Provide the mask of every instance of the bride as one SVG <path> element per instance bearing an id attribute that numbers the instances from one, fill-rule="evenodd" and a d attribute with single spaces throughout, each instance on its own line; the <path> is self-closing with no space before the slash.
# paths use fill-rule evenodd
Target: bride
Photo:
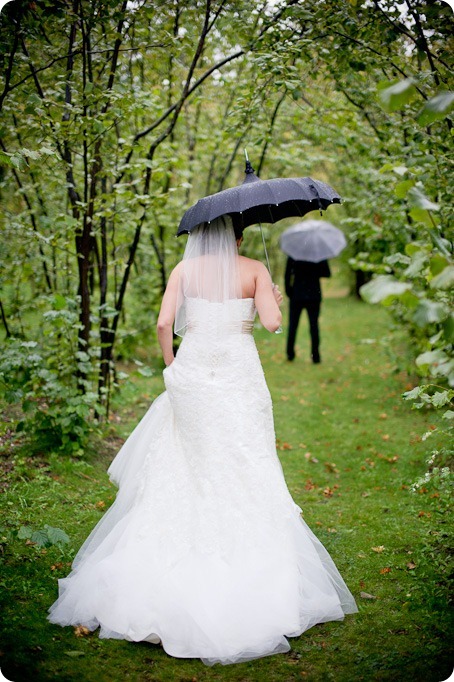
<path id="1" fill-rule="evenodd" d="M 237 255 L 242 236 L 234 231 L 230 217 L 224 216 L 207 225 L 202 225 L 189 235 L 184 258 L 171 273 L 158 320 L 158 336 L 166 366 L 163 374 L 166 391 L 157 398 L 111 464 L 108 473 L 119 489 L 115 502 L 79 550 L 69 576 L 59 582 L 59 597 L 50 609 L 49 621 L 63 625 L 83 625 L 92 631 L 100 625 L 100 637 L 161 643 L 167 653 L 176 657 L 200 657 L 207 665 L 235 663 L 290 650 L 287 638 L 297 636 L 318 623 L 343 619 L 345 614 L 357 612 L 355 601 L 325 548 L 306 525 L 287 488 L 276 452 L 271 400 L 252 334 L 256 311 L 263 326 L 272 333 L 280 326 L 282 297 L 262 263 Z M 172 329 L 184 338 L 175 358 L 172 347 Z"/>

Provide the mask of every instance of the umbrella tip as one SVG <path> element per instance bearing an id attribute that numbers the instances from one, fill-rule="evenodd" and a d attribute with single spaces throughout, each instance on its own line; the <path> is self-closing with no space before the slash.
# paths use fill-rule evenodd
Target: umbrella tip
<path id="1" fill-rule="evenodd" d="M 254 174 L 255 172 L 249 160 L 248 154 L 246 149 L 244 149 L 245 158 L 246 162 L 245 169 L 245 175 Z"/>

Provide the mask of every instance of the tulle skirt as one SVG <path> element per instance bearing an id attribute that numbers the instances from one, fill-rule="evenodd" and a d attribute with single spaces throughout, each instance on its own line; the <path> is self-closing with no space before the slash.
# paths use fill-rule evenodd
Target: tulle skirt
<path id="1" fill-rule="evenodd" d="M 233 405 L 223 383 L 206 376 L 201 400 L 189 400 L 181 389 L 187 365 L 185 348 L 165 373 L 166 391 L 155 401 L 111 465 L 108 473 L 119 488 L 116 500 L 80 549 L 69 577 L 59 581 L 59 597 L 50 610 L 49 621 L 63 625 L 83 625 L 92 630 L 100 627 L 100 637 L 161 643 L 168 655 L 184 658 L 200 657 L 206 664 L 239 662 L 290 650 L 287 638 L 297 636 L 318 623 L 343 619 L 345 614 L 357 612 L 355 601 L 327 551 L 306 524 L 289 493 L 276 452 L 271 402 L 256 355 L 252 354 L 247 383 L 257 369 L 255 397 L 241 406 Z M 249 342 L 241 339 L 243 355 Z M 234 390 L 242 392 L 241 381 Z"/>

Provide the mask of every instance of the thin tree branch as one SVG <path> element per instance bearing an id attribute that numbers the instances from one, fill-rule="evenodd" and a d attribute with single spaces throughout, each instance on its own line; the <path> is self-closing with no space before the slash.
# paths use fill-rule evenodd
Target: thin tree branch
<path id="1" fill-rule="evenodd" d="M 2 108 L 4 99 L 10 90 L 12 89 L 9 84 L 10 82 L 14 60 L 15 55 L 19 44 L 19 38 L 20 24 L 18 19 L 16 26 L 16 31 L 15 31 L 13 43 L 9 58 L 5 76 L 5 83 L 3 91 L 0 96 L 0 111 Z"/>
<path id="2" fill-rule="evenodd" d="M 420 20 L 419 13 L 412 6 L 408 0 L 405 0 L 410 13 L 413 17 L 419 36 L 420 43 L 421 43 L 427 56 L 431 69 L 435 83 L 438 87 L 440 84 L 439 73 L 435 66 L 432 58 L 432 54 L 429 48 L 426 37 L 422 28 Z"/>
<path id="3" fill-rule="evenodd" d="M 410 32 L 405 29 L 404 25 L 400 22 L 394 22 L 390 17 L 383 9 L 379 4 L 378 0 L 374 0 L 375 7 L 378 9 L 385 19 L 391 25 L 403 35 L 404 35 L 408 38 L 414 43 L 416 47 L 419 47 L 418 41 Z M 452 68 L 443 60 L 437 55 L 433 53 L 429 50 L 432 57 L 433 57 L 449 70 Z"/>
<path id="4" fill-rule="evenodd" d="M 39 235 L 39 231 L 37 226 L 34 212 L 26 191 L 15 168 L 12 168 L 12 172 L 15 179 L 16 183 L 20 190 L 26 204 L 31 222 L 33 231 Z M 47 287 L 50 292 L 53 290 L 51 279 L 49 273 L 45 256 L 40 242 L 38 242 L 38 247 L 42 260 L 44 275 Z M 3 151 L 7 154 L 7 150 L 2 140 L 0 138 L 0 145 Z"/>

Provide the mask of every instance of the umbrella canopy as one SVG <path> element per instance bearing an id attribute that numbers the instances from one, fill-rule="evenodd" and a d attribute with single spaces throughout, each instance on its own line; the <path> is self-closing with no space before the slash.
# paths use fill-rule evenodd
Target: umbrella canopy
<path id="1" fill-rule="evenodd" d="M 280 245 L 283 252 L 295 260 L 303 261 L 318 262 L 337 256 L 345 247 L 347 242 L 343 232 L 330 223 L 325 221 L 311 219 L 299 223 L 284 231 L 280 238 Z"/>
<path id="2" fill-rule="evenodd" d="M 303 216 L 312 210 L 325 209 L 332 203 L 340 203 L 340 196 L 327 184 L 309 177 L 272 179 L 263 181 L 256 176 L 250 162 L 246 161 L 246 177 L 241 185 L 227 189 L 201 199 L 184 213 L 178 229 L 177 236 L 189 232 L 204 223 L 209 223 L 222 215 L 230 214 L 235 228 L 244 228 L 250 225 L 260 223 L 274 223 L 284 218 L 295 216 Z"/>

